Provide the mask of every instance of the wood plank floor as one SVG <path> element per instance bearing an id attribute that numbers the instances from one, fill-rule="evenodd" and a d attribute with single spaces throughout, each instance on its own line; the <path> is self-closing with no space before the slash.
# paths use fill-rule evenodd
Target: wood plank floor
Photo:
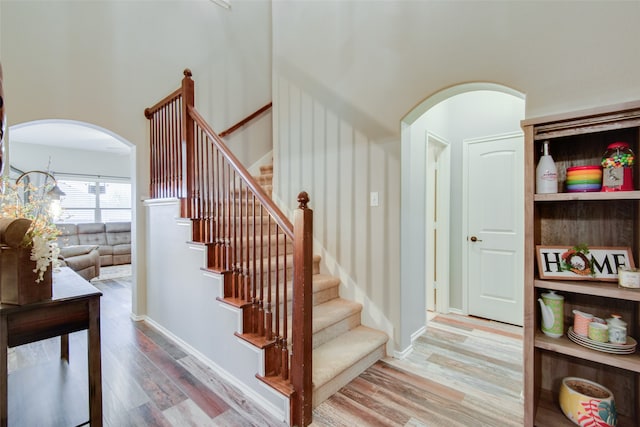
<path id="1" fill-rule="evenodd" d="M 516 327 L 453 315 L 440 315 L 429 322 L 428 332 L 417 340 L 415 351 L 404 360 L 389 358 L 379 362 L 314 410 L 314 427 L 337 426 L 522 426 L 521 381 L 521 329 Z M 102 349 L 104 426 L 280 426 L 284 425 L 252 402 L 196 359 L 143 322 L 133 322 L 130 318 L 130 281 L 126 278 L 93 282 L 104 294 L 102 301 Z M 85 425 L 88 418 L 86 363 L 86 331 L 70 335 L 70 364 L 59 360 L 59 338 L 9 349 L 9 426 L 63 427 Z"/>
<path id="2" fill-rule="evenodd" d="M 377 363 L 317 408 L 314 412 L 314 427 L 329 426 L 435 426 L 459 427 L 480 426 L 521 426 L 523 422 L 523 407 L 521 399 L 522 379 L 522 328 L 484 320 L 455 315 L 439 315 L 429 320 L 427 332 L 416 340 L 414 351 L 406 358 L 402 360 L 387 358 Z"/>

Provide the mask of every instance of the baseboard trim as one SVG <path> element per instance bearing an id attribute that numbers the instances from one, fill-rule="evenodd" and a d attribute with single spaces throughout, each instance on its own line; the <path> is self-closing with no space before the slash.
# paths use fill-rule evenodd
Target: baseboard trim
<path id="1" fill-rule="evenodd" d="M 423 326 L 412 334 L 411 336 L 411 340 L 412 346 L 415 341 L 415 340 L 424 334 L 427 330 L 427 326 L 425 325 Z"/>
<path id="2" fill-rule="evenodd" d="M 133 313 L 131 313 L 130 316 L 131 319 L 136 322 L 140 321 L 144 321 L 146 319 L 146 315 L 137 315 Z"/>
<path id="3" fill-rule="evenodd" d="M 411 335 L 410 340 L 411 338 L 411 343 L 408 347 L 401 351 L 394 351 L 393 356 L 394 358 L 402 360 L 410 355 L 414 348 L 414 344 L 415 340 L 424 334 L 427 329 L 426 325 L 420 328 Z"/>
<path id="4" fill-rule="evenodd" d="M 393 357 L 400 360 L 404 359 L 407 357 L 413 352 L 414 348 L 413 349 L 413 344 L 411 344 L 405 349 L 401 351 L 394 351 L 393 353 Z"/>

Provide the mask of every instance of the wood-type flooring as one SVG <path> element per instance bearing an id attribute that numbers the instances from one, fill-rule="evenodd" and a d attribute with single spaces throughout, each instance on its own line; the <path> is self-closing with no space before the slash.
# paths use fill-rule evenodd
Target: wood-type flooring
<path id="1" fill-rule="evenodd" d="M 416 340 L 414 351 L 403 360 L 387 358 L 377 363 L 314 410 L 314 427 L 347 426 L 522 426 L 523 409 L 520 397 L 522 382 L 521 328 L 455 315 L 439 315 L 429 321 L 427 332 Z M 285 425 L 254 403 L 201 362 L 143 322 L 135 322 L 130 319 L 130 278 L 120 278 L 93 282 L 103 293 L 101 308 L 103 395 L 104 425 L 109 427 L 150 426 L 280 426 Z M 68 427 L 86 425 L 88 418 L 86 360 L 86 332 L 78 332 L 70 335 L 70 363 L 59 360 L 59 337 L 9 349 L 9 426 Z"/>
<path id="2" fill-rule="evenodd" d="M 428 321 L 427 332 L 415 340 L 415 350 L 403 360 L 388 358 L 378 362 L 314 410 L 314 427 L 345 426 L 480 427 L 523 426 L 523 404 L 521 400 L 522 378 L 522 328 L 485 320 L 455 315 L 439 315 Z"/>

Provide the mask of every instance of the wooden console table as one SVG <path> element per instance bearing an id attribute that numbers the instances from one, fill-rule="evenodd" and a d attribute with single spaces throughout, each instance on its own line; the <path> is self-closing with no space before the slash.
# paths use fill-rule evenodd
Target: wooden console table
<path id="1" fill-rule="evenodd" d="M 65 267 L 53 273 L 53 299 L 20 306 L 16 305 L 0 304 L 0 426 L 7 427 L 8 415 L 8 391 L 7 352 L 9 348 L 61 335 L 61 358 L 68 360 L 68 334 L 87 329 L 88 345 L 88 377 L 90 426 L 95 427 L 102 427 L 102 401 L 100 315 L 100 302 L 101 292 L 69 268 Z"/>

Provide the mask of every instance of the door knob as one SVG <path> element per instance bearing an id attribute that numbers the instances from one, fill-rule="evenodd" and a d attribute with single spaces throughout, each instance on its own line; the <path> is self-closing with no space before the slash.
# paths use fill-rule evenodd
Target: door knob
<path id="1" fill-rule="evenodd" d="M 472 236 L 468 239 L 471 240 L 473 242 L 481 242 L 482 240 L 477 238 L 476 236 Z"/>

